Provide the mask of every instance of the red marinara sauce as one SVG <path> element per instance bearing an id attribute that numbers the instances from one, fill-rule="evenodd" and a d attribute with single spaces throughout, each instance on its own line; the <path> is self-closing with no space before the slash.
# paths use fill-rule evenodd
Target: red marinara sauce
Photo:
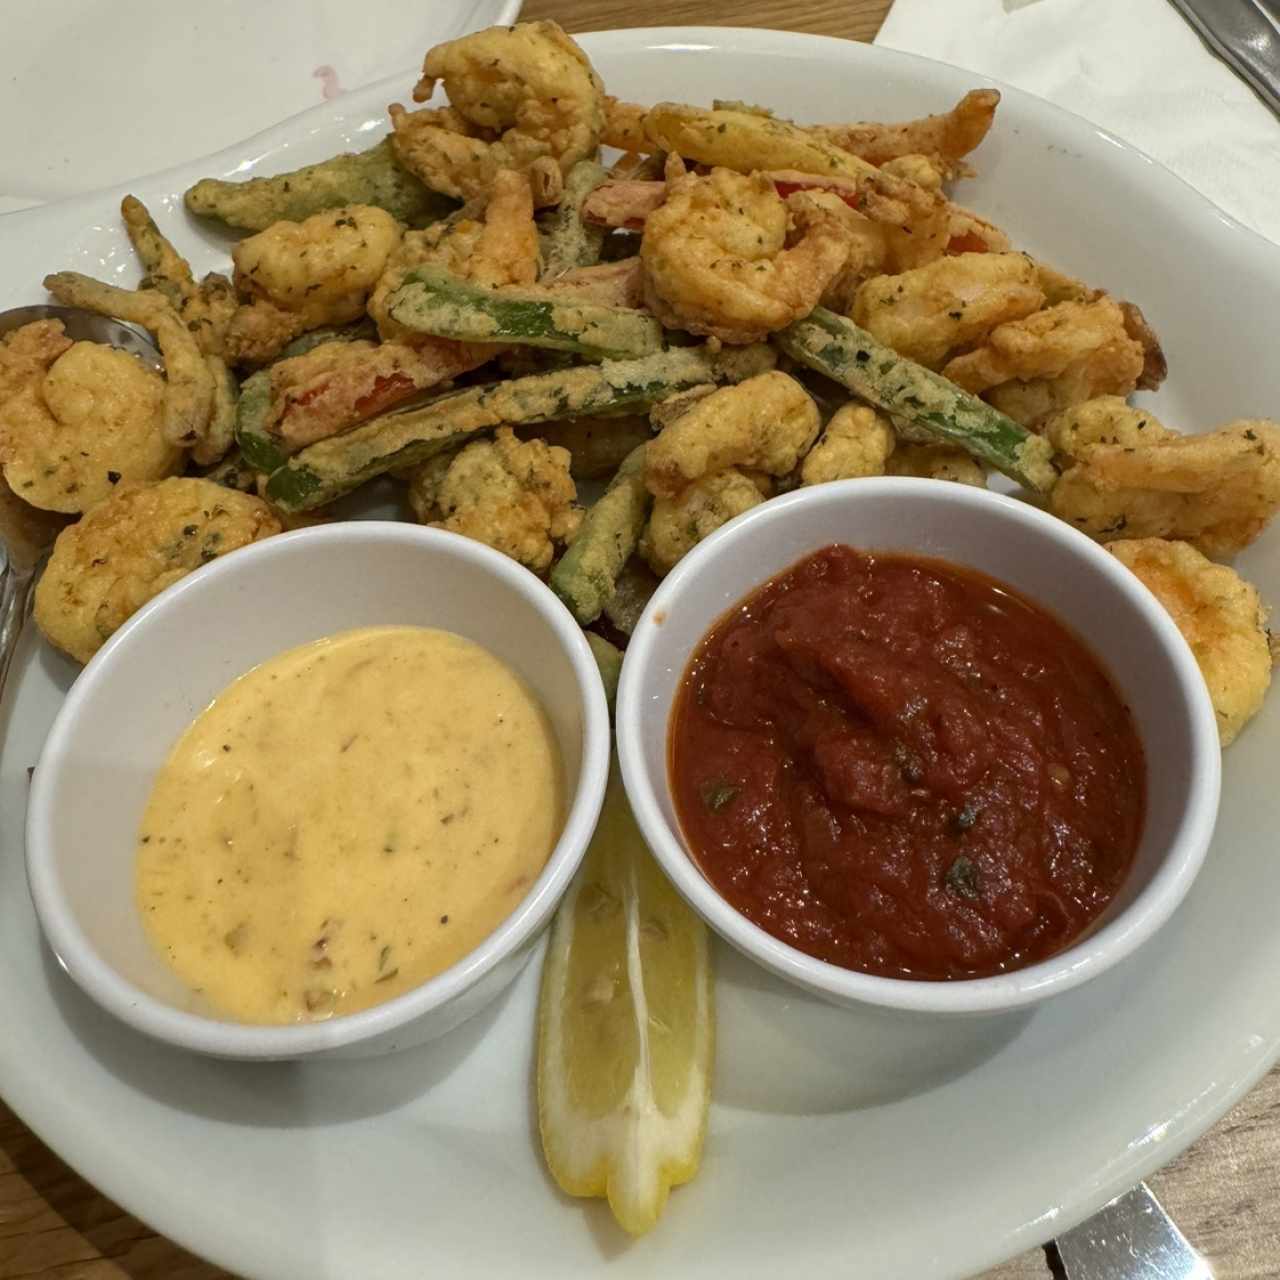
<path id="1" fill-rule="evenodd" d="M 733 907 L 775 936 L 815 957 L 869 974 L 914 979 L 976 978 L 1023 967 L 1066 948 L 1102 912 L 1125 878 L 1141 835 L 1145 803 L 1144 755 L 1131 714 L 1093 653 L 1054 616 L 990 577 L 940 561 L 833 546 L 816 553 L 767 583 L 716 624 L 696 649 L 670 720 L 670 775 L 681 824 L 695 860 Z"/>

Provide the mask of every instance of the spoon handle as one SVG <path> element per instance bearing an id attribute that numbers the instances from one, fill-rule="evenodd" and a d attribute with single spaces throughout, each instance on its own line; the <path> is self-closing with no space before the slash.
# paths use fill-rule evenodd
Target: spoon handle
<path id="1" fill-rule="evenodd" d="M 1193 1248 L 1143 1182 L 1129 1192 L 1115 1199 L 1079 1226 L 1056 1238 L 1057 1251 L 1067 1280 L 1213 1280 L 1213 1273 L 1207 1261 Z"/>
<path id="2" fill-rule="evenodd" d="M 33 569 L 22 569 L 15 565 L 1 543 L 0 555 L 3 559 L 3 569 L 0 573 L 0 699 L 2 699 L 9 670 L 20 636 L 31 609 L 36 574 Z"/>

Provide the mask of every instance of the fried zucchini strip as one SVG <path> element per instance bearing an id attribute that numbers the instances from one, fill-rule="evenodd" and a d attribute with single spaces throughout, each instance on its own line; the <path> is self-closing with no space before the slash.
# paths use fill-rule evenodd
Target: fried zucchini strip
<path id="1" fill-rule="evenodd" d="M 430 190 L 398 164 L 388 137 L 364 152 L 347 153 L 286 173 L 239 182 L 204 178 L 189 189 L 183 197 L 188 211 L 199 216 L 214 218 L 232 227 L 257 232 L 280 220 L 299 222 L 322 210 L 348 205 L 372 205 L 383 209 L 410 227 L 422 227 L 439 219 L 455 207 L 456 202 Z"/>
<path id="2" fill-rule="evenodd" d="M 856 395 L 879 408 L 925 430 L 937 441 L 955 445 L 1034 492 L 1048 492 L 1057 477 L 1052 465 L 1052 445 L 935 372 L 902 357 L 849 320 L 818 307 L 808 316 L 775 335 L 781 349 L 794 359 L 834 380 Z"/>
<path id="3" fill-rule="evenodd" d="M 566 177 L 564 191 L 560 203 L 549 219 L 542 243 L 543 269 L 540 279 L 547 281 L 575 268 L 595 265 L 599 261 L 605 234 L 604 228 L 587 224 L 583 217 L 584 204 L 593 191 L 605 181 L 607 175 L 603 167 L 594 161 L 584 160 L 575 165 Z"/>
<path id="4" fill-rule="evenodd" d="M 599 635 L 588 631 L 586 638 L 597 664 L 603 682 L 610 711 L 614 710 L 623 659 L 623 652 Z"/>
<path id="5" fill-rule="evenodd" d="M 158 289 L 175 309 L 179 309 L 198 289 L 188 262 L 159 230 L 145 206 L 132 195 L 126 195 L 121 204 L 121 212 L 127 233 L 144 269 L 143 286 Z"/>
<path id="6" fill-rule="evenodd" d="M 629 455 L 600 499 L 587 511 L 577 535 L 550 575 L 549 584 L 583 626 L 596 620 L 615 591 L 618 576 L 638 545 L 652 502 L 645 480 L 645 445 L 640 445 Z"/>
<path id="7" fill-rule="evenodd" d="M 513 288 L 487 289 L 463 280 L 440 267 L 429 264 L 410 271 L 388 300 L 388 313 L 398 323 L 416 332 L 462 341 L 526 345 L 569 352 L 594 359 L 634 359 L 658 352 L 662 346 L 662 329 L 657 320 L 642 311 L 602 306 L 567 295 L 562 298 L 548 297 Z"/>
<path id="8" fill-rule="evenodd" d="M 341 435 L 317 442 L 296 454 L 270 476 L 267 495 L 287 512 L 320 507 L 367 481 L 392 470 L 419 463 L 444 450 L 458 447 L 477 435 L 502 424 L 518 425 L 650 404 L 687 388 L 709 382 L 737 381 L 773 366 L 774 352 L 760 345 L 710 357 L 702 347 L 668 351 L 639 360 L 611 362 L 528 376 L 450 394 L 426 406 L 376 418 Z"/>
<path id="9" fill-rule="evenodd" d="M 163 430 L 167 441 L 179 447 L 208 444 L 215 399 L 214 377 L 198 345 L 172 305 L 156 290 L 129 291 L 101 282 L 75 272 L 58 272 L 45 277 L 44 286 L 60 302 L 140 325 L 154 334 L 165 363 L 166 386 L 163 413 Z"/>

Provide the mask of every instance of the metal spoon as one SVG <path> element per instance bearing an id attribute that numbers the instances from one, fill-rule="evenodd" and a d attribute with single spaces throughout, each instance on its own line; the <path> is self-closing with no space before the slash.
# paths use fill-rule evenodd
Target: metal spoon
<path id="1" fill-rule="evenodd" d="M 34 585 L 43 561 L 58 533 L 72 517 L 38 509 L 20 500 L 0 477 L 0 681 L 0 700 L 18 640 L 31 608 Z M 157 349 L 145 335 L 126 324 L 80 308 L 51 305 L 23 307 L 0 312 L 0 335 L 45 318 L 61 320 L 68 338 L 104 343 L 136 355 L 160 373 L 165 367 Z"/>

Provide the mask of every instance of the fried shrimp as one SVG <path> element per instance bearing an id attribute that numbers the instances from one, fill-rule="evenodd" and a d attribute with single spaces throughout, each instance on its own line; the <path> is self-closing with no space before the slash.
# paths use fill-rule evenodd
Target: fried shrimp
<path id="1" fill-rule="evenodd" d="M 896 443 L 894 432 L 888 420 L 868 406 L 850 402 L 838 409 L 828 422 L 821 437 L 804 458 L 800 471 L 801 484 L 806 486 L 834 481 L 883 475 Z"/>
<path id="2" fill-rule="evenodd" d="M 74 272 L 60 272 L 44 277 L 44 287 L 61 302 L 143 326 L 154 334 L 165 364 L 165 384 L 161 426 L 167 443 L 176 447 L 198 446 L 207 439 L 214 413 L 216 389 L 213 373 L 192 333 L 170 302 L 157 289 L 125 290 Z"/>
<path id="3" fill-rule="evenodd" d="M 1231 568 L 1214 564 L 1187 542 L 1145 538 L 1111 542 L 1107 549 L 1142 581 L 1170 614 L 1192 650 L 1207 685 L 1217 720 L 1221 745 L 1227 747 L 1260 708 L 1271 680 L 1272 661 L 1266 624 L 1267 614 L 1256 589 Z"/>
<path id="4" fill-rule="evenodd" d="M 872 278 L 858 288 L 851 317 L 880 340 L 903 355 L 933 369 L 941 368 L 949 355 L 985 337 L 998 325 L 1027 317 L 1041 308 L 1045 297 L 1038 284 L 1033 262 L 1018 253 L 968 253 L 944 257 L 915 270 Z"/>
<path id="5" fill-rule="evenodd" d="M 730 520 L 764 501 L 772 492 L 767 477 L 749 474 L 736 468 L 730 468 L 708 476 L 687 487 L 676 497 L 661 497 L 656 500 L 639 545 L 639 553 L 657 575 L 665 575 L 694 546 Z"/>
<path id="6" fill-rule="evenodd" d="M 1037 425 L 1052 413 L 1101 395 L 1127 395 L 1136 389 L 1148 360 L 1142 344 L 1129 335 L 1123 310 L 1113 299 L 1102 297 L 1090 302 L 1063 302 L 1023 318 L 998 325 L 978 347 L 949 361 L 941 372 L 969 392 L 984 393 L 995 407 L 1026 426 Z"/>
<path id="7" fill-rule="evenodd" d="M 732 344 L 749 344 L 809 313 L 846 261 L 849 245 L 840 219 L 801 192 L 784 201 L 764 174 L 748 176 L 717 168 L 708 175 L 685 174 L 671 182 L 666 202 L 647 218 L 640 254 L 646 276 L 646 294 L 653 312 L 673 325 L 695 333 L 712 335 Z M 791 247 L 786 247 L 789 212 L 793 217 L 800 236 Z"/>
<path id="8" fill-rule="evenodd" d="M 47 640 L 84 663 L 146 601 L 202 564 L 282 530 L 280 522 L 266 502 L 204 479 L 172 477 L 155 484 L 119 488 L 60 534 L 36 591 L 34 617 Z"/>
<path id="9" fill-rule="evenodd" d="M 519 442 L 510 427 L 500 427 L 491 440 L 472 442 L 455 455 L 433 459 L 419 468 L 410 479 L 409 501 L 420 521 L 482 541 L 541 575 L 550 567 L 557 545 L 571 541 L 582 520 L 582 510 L 575 504 L 576 488 L 570 474 L 570 452 L 537 439 Z"/>
<path id="10" fill-rule="evenodd" d="M 1238 421 L 1206 434 L 1183 436 L 1169 430 L 1149 415 L 1129 407 L 1114 396 L 1061 413 L 1047 424 L 1047 433 L 1066 466 L 1050 496 L 1050 511 L 1101 541 L 1118 536 L 1184 539 L 1209 556 L 1229 556 L 1251 543 L 1280 508 L 1280 425 L 1261 421 Z"/>
<path id="11" fill-rule="evenodd" d="M 720 388 L 694 402 L 688 410 L 673 420 L 646 448 L 645 468 L 647 488 L 657 497 L 675 497 L 692 484 L 732 467 L 747 468 L 780 477 L 791 472 L 813 443 L 821 424 L 816 405 L 800 383 L 783 372 L 771 371 L 730 387 Z"/>
<path id="12" fill-rule="evenodd" d="M 249 301 L 235 312 L 228 329 L 226 347 L 229 359 L 259 363 L 273 357 L 293 338 L 314 327 L 349 323 L 364 314 L 366 301 L 401 238 L 401 227 L 389 213 L 371 206 L 348 206 L 314 215 L 300 223 L 280 222 L 239 242 L 232 250 L 236 287 Z"/>
<path id="13" fill-rule="evenodd" d="M 464 127 L 435 113 L 390 107 L 397 156 L 405 167 L 433 189 L 466 201 L 485 195 L 499 169 L 537 170 L 545 176 L 550 166 L 560 180 L 574 164 L 595 154 L 605 122 L 603 85 L 580 47 L 553 21 L 538 21 L 486 29 L 431 48 L 423 63 L 423 75 L 413 91 L 414 102 L 427 102 L 440 81 Z M 538 204 L 554 203 L 560 188 L 543 183 Z"/>
<path id="14" fill-rule="evenodd" d="M 960 169 L 963 158 L 978 147 L 990 131 L 1001 96 L 995 89 L 970 90 L 950 111 L 900 123 L 861 123 L 813 126 L 809 132 L 878 166 L 907 155 L 923 155 L 939 166 L 948 178 Z"/>
<path id="15" fill-rule="evenodd" d="M 42 509 L 67 513 L 80 513 L 109 494 L 119 481 L 155 480 L 172 473 L 181 464 L 182 452 L 167 443 L 160 429 L 164 384 L 160 376 L 127 353 L 92 342 L 70 343 L 58 321 L 40 321 L 15 331 L 0 341 L 0 462 L 7 485 L 26 502 Z"/>

